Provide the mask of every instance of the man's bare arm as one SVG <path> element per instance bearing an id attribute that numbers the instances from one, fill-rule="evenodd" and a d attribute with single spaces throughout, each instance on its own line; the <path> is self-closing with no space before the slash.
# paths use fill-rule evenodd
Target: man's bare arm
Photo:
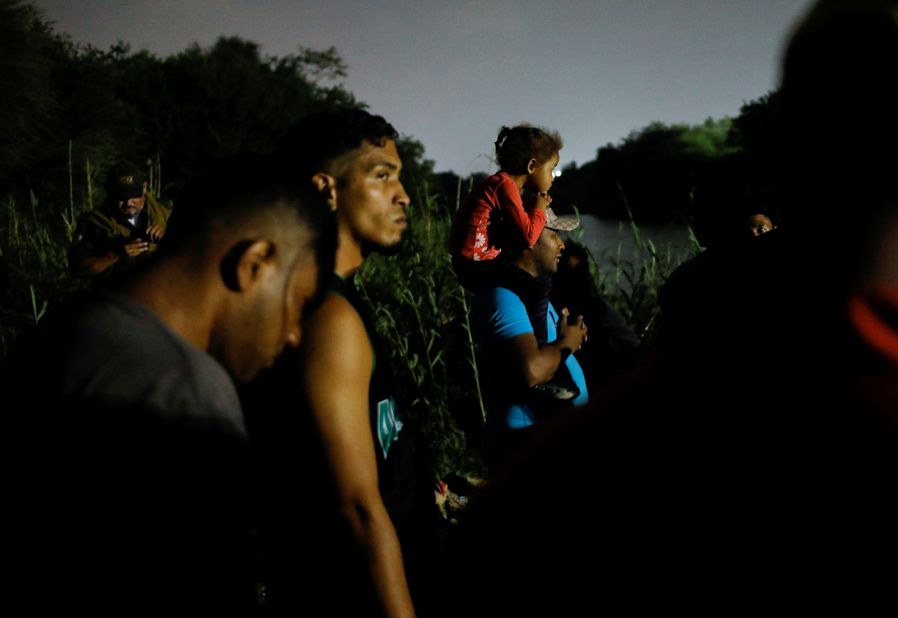
<path id="1" fill-rule="evenodd" d="M 385 615 L 392 617 L 415 616 L 406 580 L 399 541 L 379 491 L 375 448 L 369 417 L 369 384 L 373 363 L 373 354 L 364 325 L 359 315 L 344 298 L 331 294 L 305 322 L 302 350 L 302 382 L 323 443 L 341 504 L 341 510 L 367 559 L 370 573 Z"/>
<path id="2" fill-rule="evenodd" d="M 578 350 L 586 338 L 587 331 L 582 316 L 578 316 L 574 324 L 567 325 L 568 310 L 563 308 L 560 323 L 558 327 L 558 338 L 553 342 L 540 347 L 533 333 L 526 333 L 513 337 L 506 342 L 511 358 L 516 362 L 518 369 L 518 375 L 522 376 L 524 383 L 530 387 L 550 381 L 567 354 Z"/>

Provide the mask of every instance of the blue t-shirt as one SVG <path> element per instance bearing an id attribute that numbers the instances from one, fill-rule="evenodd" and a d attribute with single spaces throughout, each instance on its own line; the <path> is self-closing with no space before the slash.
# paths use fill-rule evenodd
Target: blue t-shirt
<path id="1" fill-rule="evenodd" d="M 534 332 L 523 303 L 517 295 L 505 288 L 489 288 L 476 294 L 471 309 L 471 326 L 475 342 L 479 348 L 480 371 L 484 378 L 481 385 L 485 396 L 488 416 L 487 424 L 497 430 L 519 429 L 533 425 L 537 417 L 519 394 L 508 388 L 503 388 L 503 381 L 507 379 L 497 375 L 496 369 L 506 364 L 508 359 L 502 357 L 504 342 L 521 334 Z M 574 381 L 580 390 L 580 395 L 573 401 L 577 407 L 588 403 L 588 394 L 583 371 L 574 355 L 569 355 L 565 362 Z M 551 343 L 557 339 L 557 324 L 560 317 L 550 302 L 547 313 L 547 341 Z"/>

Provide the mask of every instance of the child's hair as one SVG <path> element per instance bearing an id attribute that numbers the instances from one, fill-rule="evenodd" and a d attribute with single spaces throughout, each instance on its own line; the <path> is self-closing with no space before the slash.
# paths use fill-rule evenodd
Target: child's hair
<path id="1" fill-rule="evenodd" d="M 515 174 L 523 174 L 527 172 L 527 163 L 534 158 L 539 166 L 546 162 L 564 146 L 560 134 L 524 124 L 510 128 L 503 126 L 495 142 L 495 146 L 498 162 L 501 169 L 507 172 Z"/>

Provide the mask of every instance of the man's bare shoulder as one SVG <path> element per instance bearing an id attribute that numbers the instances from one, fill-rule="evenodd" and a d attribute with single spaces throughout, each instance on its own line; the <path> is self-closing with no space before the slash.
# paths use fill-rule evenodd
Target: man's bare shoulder
<path id="1" fill-rule="evenodd" d="M 334 396 L 344 397 L 357 393 L 360 402 L 367 399 L 368 380 L 374 363 L 374 356 L 362 318 L 347 299 L 335 293 L 329 293 L 320 305 L 304 319 L 302 343 L 300 349 L 304 378 L 314 410 L 333 410 Z M 346 409 L 355 409 L 354 405 Z"/>
<path id="2" fill-rule="evenodd" d="M 320 305 L 306 316 L 304 320 L 303 335 L 304 342 L 311 346 L 326 346 L 332 349 L 337 346 L 342 351 L 351 353 L 353 348 L 362 348 L 366 350 L 370 347 L 366 329 L 359 313 L 346 298 L 337 293 L 330 292 L 325 297 Z"/>

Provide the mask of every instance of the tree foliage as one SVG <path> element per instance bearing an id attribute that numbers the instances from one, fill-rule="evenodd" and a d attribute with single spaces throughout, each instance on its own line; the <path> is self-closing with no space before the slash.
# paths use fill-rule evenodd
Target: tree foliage
<path id="1" fill-rule="evenodd" d="M 594 213 L 604 217 L 627 219 L 632 215 L 638 219 L 669 222 L 693 215 L 696 210 L 696 200 L 708 199 L 714 201 L 716 208 L 726 208 L 725 202 L 737 203 L 747 188 L 764 182 L 755 179 L 746 162 L 754 152 L 768 154 L 773 130 L 771 108 L 772 97 L 768 95 L 745 105 L 737 118 L 709 119 L 698 125 L 652 123 L 631 133 L 617 145 L 609 144 L 598 150 L 596 159 L 581 166 L 567 166 L 552 190 L 559 210 L 574 204 L 582 211 Z"/>
<path id="2" fill-rule="evenodd" d="M 121 42 L 106 49 L 76 43 L 55 31 L 32 4 L 18 0 L 0 0 L 0 143 L 0 255 L 4 285 L 12 288 L 4 301 L 15 308 L 13 315 L 25 315 L 30 301 L 29 283 L 34 283 L 37 296 L 53 304 L 72 287 L 58 284 L 68 278 L 64 257 L 76 217 L 102 200 L 100 177 L 111 162 L 121 159 L 154 163 L 155 181 L 169 199 L 177 196 L 178 185 L 216 160 L 239 153 L 271 152 L 288 127 L 305 113 L 338 106 L 363 105 L 338 81 L 346 76 L 346 66 L 335 49 L 316 50 L 299 46 L 296 53 L 280 56 L 264 55 L 256 43 L 235 37 L 223 37 L 209 47 L 194 46 L 163 58 Z M 424 158 L 424 146 L 408 136 L 399 141 L 408 180 L 425 188 L 434 163 Z M 27 238 L 46 239 L 49 243 L 27 243 Z M 10 333 L 17 327 L 9 322 Z"/>
<path id="3" fill-rule="evenodd" d="M 235 37 L 224 37 L 208 48 L 193 46 L 165 58 L 118 43 L 107 50 L 75 43 L 54 31 L 32 5 L 16 0 L 0 0 L 0 94 L 4 113 L 0 117 L 0 189 L 21 195 L 33 190 L 45 204 L 66 203 L 71 165 L 81 168 L 89 160 L 93 171 L 102 170 L 115 159 L 125 158 L 140 161 L 157 158 L 169 182 L 178 181 L 204 169 L 211 161 L 241 152 L 269 152 L 288 127 L 302 115 L 322 108 L 360 104 L 338 81 L 346 76 L 346 66 L 334 47 L 322 51 L 299 46 L 296 53 L 283 56 L 264 56 L 256 43 Z M 426 175 L 431 169 L 423 159 L 423 146 L 407 139 L 413 159 L 411 167 Z"/>
<path id="4" fill-rule="evenodd" d="M 14 176 L 24 176 L 41 154 L 43 145 L 52 131 L 54 122 L 59 115 L 58 93 L 53 80 L 54 57 L 61 43 L 34 7 L 18 0 L 0 0 L 0 111 L 0 188 Z"/>

